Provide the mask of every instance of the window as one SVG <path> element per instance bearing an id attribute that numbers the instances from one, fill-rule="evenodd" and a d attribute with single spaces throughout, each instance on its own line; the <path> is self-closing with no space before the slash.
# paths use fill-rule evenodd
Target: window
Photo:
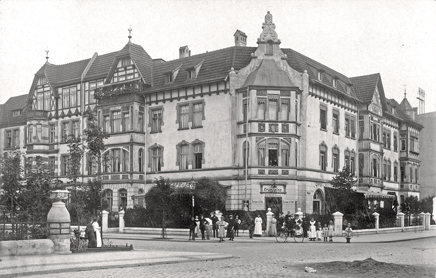
<path id="1" fill-rule="evenodd" d="M 112 133 L 116 133 L 121 132 L 121 111 L 115 111 L 113 112 L 112 113 L 112 124 L 111 129 L 112 127 Z"/>
<path id="2" fill-rule="evenodd" d="M 42 138 L 42 124 L 37 124 L 36 127 L 36 140 L 37 142 L 41 142 Z"/>
<path id="3" fill-rule="evenodd" d="M 351 173 L 355 173 L 355 155 L 354 151 L 352 151 L 350 159 L 350 167 Z"/>
<path id="4" fill-rule="evenodd" d="M 385 130 L 387 129 L 383 130 L 383 147 L 389 149 L 390 149 L 390 141 L 391 139 L 390 130 Z"/>
<path id="5" fill-rule="evenodd" d="M 169 83 L 173 82 L 173 73 L 169 73 L 165 74 L 165 83 Z"/>
<path id="6" fill-rule="evenodd" d="M 73 121 L 72 124 L 72 128 L 73 128 L 72 132 L 72 136 L 75 138 L 78 138 L 80 136 L 79 121 Z"/>
<path id="7" fill-rule="evenodd" d="M 16 117 L 21 115 L 21 110 L 13 110 L 12 113 L 12 117 Z"/>
<path id="8" fill-rule="evenodd" d="M 111 82 L 112 83 L 122 82 L 122 81 L 134 79 L 139 77 L 139 74 L 135 66 L 130 58 L 123 58 L 118 61 L 117 67 L 115 71 L 114 72 Z"/>
<path id="9" fill-rule="evenodd" d="M 247 141 L 244 141 L 243 146 L 242 152 L 243 151 L 242 157 L 243 161 L 243 165 L 246 166 L 249 158 L 249 145 Z"/>
<path id="10" fill-rule="evenodd" d="M 348 138 L 349 137 L 351 133 L 350 122 L 350 117 L 349 119 L 348 115 L 346 115 L 345 122 L 345 134 Z"/>
<path id="11" fill-rule="evenodd" d="M 406 151 L 406 139 L 401 139 L 401 151 Z"/>
<path id="12" fill-rule="evenodd" d="M 378 177 L 378 168 L 379 164 L 378 159 L 374 157 L 372 161 L 372 176 L 374 177 Z"/>
<path id="13" fill-rule="evenodd" d="M 151 132 L 160 132 L 162 131 L 161 128 L 163 121 L 163 109 L 158 109 L 154 110 L 151 110 Z"/>
<path id="14" fill-rule="evenodd" d="M 333 133 L 338 134 L 339 134 L 339 111 L 337 111 L 333 110 L 332 124 L 333 126 Z"/>
<path id="15" fill-rule="evenodd" d="M 378 123 L 372 122 L 371 135 L 371 139 L 378 142 L 380 141 L 380 127 Z"/>
<path id="16" fill-rule="evenodd" d="M 265 116 L 266 108 L 265 110 L 266 103 L 266 99 L 258 99 L 257 115 L 257 119 L 261 120 L 265 120 Z"/>
<path id="17" fill-rule="evenodd" d="M 289 166 L 290 153 L 289 150 L 290 149 L 288 144 L 281 144 L 281 166 Z"/>
<path id="18" fill-rule="evenodd" d="M 401 182 L 405 182 L 406 181 L 405 168 L 404 164 L 401 164 L 400 168 Z"/>
<path id="19" fill-rule="evenodd" d="M 278 166 L 278 154 L 279 140 L 277 139 L 269 139 L 268 142 L 268 166 Z"/>
<path id="20" fill-rule="evenodd" d="M 196 78 L 196 72 L 195 68 L 193 68 L 188 70 L 187 71 L 188 79 L 195 78 Z"/>
<path id="21" fill-rule="evenodd" d="M 129 131 L 131 130 L 130 125 L 130 116 L 129 112 L 124 112 L 122 115 L 122 131 L 124 132 Z"/>
<path id="22" fill-rule="evenodd" d="M 188 169 L 189 151 L 189 145 L 182 145 L 180 146 L 179 155 L 179 169 L 182 170 Z"/>
<path id="23" fill-rule="evenodd" d="M 320 122 L 321 128 L 322 130 L 326 130 L 327 128 L 327 107 L 323 106 L 320 106 Z"/>
<path id="24" fill-rule="evenodd" d="M 152 149 L 152 156 L 151 171 L 154 172 L 160 172 L 161 170 L 163 159 L 163 152 L 162 148 L 158 147 L 156 147 Z"/>
<path id="25" fill-rule="evenodd" d="M 142 112 L 139 112 L 138 115 L 138 124 L 139 130 L 140 132 L 144 132 L 144 117 Z"/>
<path id="26" fill-rule="evenodd" d="M 127 206 L 127 190 L 125 189 L 121 189 L 118 191 L 119 195 L 119 201 L 120 211 L 121 209 L 125 211 Z"/>
<path id="27" fill-rule="evenodd" d="M 62 142 L 66 142 L 68 140 L 69 132 L 69 124 L 71 123 L 67 122 L 62 122 Z"/>
<path id="28" fill-rule="evenodd" d="M 121 154 L 120 149 L 113 149 L 112 152 L 112 172 L 121 172 Z"/>
<path id="29" fill-rule="evenodd" d="M 122 165 L 122 171 L 124 172 L 128 172 L 129 170 L 129 162 L 130 160 L 129 153 L 128 151 L 123 149 L 122 152 L 122 160 L 123 158 Z"/>
<path id="30" fill-rule="evenodd" d="M 359 139 L 363 139 L 364 131 L 365 130 L 364 126 L 364 122 L 363 120 L 359 120 Z"/>
<path id="31" fill-rule="evenodd" d="M 49 170 L 52 174 L 55 173 L 55 166 L 56 168 L 55 162 L 56 160 L 55 159 L 57 158 L 53 157 L 49 157 Z"/>
<path id="32" fill-rule="evenodd" d="M 86 160 L 87 162 L 86 167 L 87 173 L 88 175 L 92 175 L 96 173 L 97 167 L 97 166 L 95 162 L 93 157 L 87 153 L 86 156 Z"/>
<path id="33" fill-rule="evenodd" d="M 242 114 L 243 112 L 243 121 L 246 121 L 247 119 L 248 108 L 248 104 L 247 100 L 244 100 L 243 103 Z"/>
<path id="34" fill-rule="evenodd" d="M 95 90 L 103 86 L 103 79 L 101 79 L 99 80 L 87 82 L 84 83 L 84 101 L 85 105 L 92 104 L 96 103 L 96 99 L 94 97 Z"/>
<path id="35" fill-rule="evenodd" d="M 108 189 L 103 192 L 103 200 L 107 202 L 106 205 L 108 206 L 105 208 L 103 208 L 109 210 L 107 211 L 112 211 L 113 203 L 113 191 L 109 189 Z"/>
<path id="36" fill-rule="evenodd" d="M 383 162 L 383 171 L 382 176 L 383 180 L 387 180 L 387 162 L 385 159 Z"/>
<path id="37" fill-rule="evenodd" d="M 193 147 L 194 156 L 194 160 L 193 169 L 200 169 L 202 168 L 203 154 L 203 148 L 202 144 L 194 144 Z"/>
<path id="38" fill-rule="evenodd" d="M 418 183 L 419 182 L 418 173 L 418 168 L 415 168 L 415 183 Z"/>
<path id="39" fill-rule="evenodd" d="M 398 180 L 398 163 L 396 162 L 394 162 L 394 181 L 397 182 Z"/>
<path id="40" fill-rule="evenodd" d="M 6 130 L 5 147 L 8 148 L 12 148 L 12 132 L 13 131 L 9 130 L 7 132 Z"/>
<path id="41" fill-rule="evenodd" d="M 69 156 L 62 156 L 61 159 L 61 175 L 64 176 L 68 175 L 69 170 L 70 158 Z"/>
<path id="42" fill-rule="evenodd" d="M 140 173 L 144 172 L 144 152 L 142 148 L 140 150 L 139 148 L 138 155 L 138 165 L 139 169 L 138 169 Z"/>
<path id="43" fill-rule="evenodd" d="M 49 126 L 50 133 L 49 138 L 49 143 L 56 143 L 56 125 L 53 124 Z"/>
<path id="44" fill-rule="evenodd" d="M 419 149 L 418 138 L 414 137 L 410 137 L 410 149 L 409 147 L 410 152 L 419 153 Z"/>
<path id="45" fill-rule="evenodd" d="M 259 143 L 257 147 L 258 151 L 258 165 L 261 166 L 265 166 L 265 161 L 266 157 L 265 148 L 266 148 L 265 143 L 267 141 L 262 141 L 264 142 Z"/>
<path id="46" fill-rule="evenodd" d="M 346 151 L 345 149 L 344 158 L 344 168 L 345 166 L 349 167 L 349 168 L 351 172 L 350 157 L 350 153 L 348 149 L 348 147 Z"/>
<path id="47" fill-rule="evenodd" d="M 33 127 L 32 125 L 28 125 L 28 143 L 32 143 L 33 141 Z"/>
<path id="48" fill-rule="evenodd" d="M 390 181 L 391 179 L 391 166 L 392 168 L 391 162 L 392 161 L 388 160 L 387 165 L 387 180 Z"/>
<path id="49" fill-rule="evenodd" d="M 397 139 L 397 134 L 398 133 L 394 132 L 393 139 L 394 140 L 393 143 L 394 147 L 394 151 L 397 152 L 398 150 L 397 142 L 398 138 Z"/>
<path id="50" fill-rule="evenodd" d="M 194 103 L 193 106 L 193 120 L 192 127 L 200 127 L 202 126 L 203 110 L 203 103 Z"/>
<path id="51" fill-rule="evenodd" d="M 320 146 L 319 151 L 319 163 L 321 170 L 326 171 L 327 163 L 327 147 L 323 142 Z"/>
<path id="52" fill-rule="evenodd" d="M 69 90 L 67 87 L 65 90 L 64 88 L 62 93 L 63 101 L 63 108 L 69 108 L 70 106 L 70 99 Z"/>
<path id="53" fill-rule="evenodd" d="M 104 153 L 102 158 L 103 170 L 104 173 L 109 173 L 111 169 L 111 160 L 110 151 L 106 151 L 108 152 Z"/>
<path id="54" fill-rule="evenodd" d="M 277 99 L 269 99 L 268 104 L 269 121 L 270 120 L 277 120 L 278 112 L 278 103 Z"/>
<path id="55" fill-rule="evenodd" d="M 356 138 L 356 119 L 353 115 L 350 119 L 351 131 L 351 138 Z"/>
<path id="56" fill-rule="evenodd" d="M 290 104 L 289 99 L 282 99 L 281 102 L 281 120 L 289 120 L 290 106 Z"/>
<path id="57" fill-rule="evenodd" d="M 16 149 L 17 148 L 20 146 L 19 137 L 19 130 L 17 129 L 15 130 L 13 130 L 13 145 Z"/>
<path id="58" fill-rule="evenodd" d="M 187 129 L 190 127 L 188 126 L 189 120 L 189 105 L 182 105 L 184 106 L 180 106 L 179 109 L 180 116 L 179 117 L 179 129 Z"/>
<path id="59" fill-rule="evenodd" d="M 335 172 L 339 172 L 339 149 L 336 147 L 335 146 L 332 150 L 333 166 L 333 171 Z"/>

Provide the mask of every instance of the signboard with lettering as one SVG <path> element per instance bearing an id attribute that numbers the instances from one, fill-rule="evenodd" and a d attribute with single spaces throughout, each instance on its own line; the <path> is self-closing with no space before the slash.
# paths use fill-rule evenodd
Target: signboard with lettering
<path id="1" fill-rule="evenodd" d="M 264 194 L 286 194 L 285 187 L 285 185 L 267 184 L 262 184 L 261 187 L 261 193 Z"/>
<path id="2" fill-rule="evenodd" d="M 189 182 L 180 182 L 176 183 L 171 183 L 171 186 L 176 187 L 187 187 L 191 189 L 194 189 L 195 187 L 195 183 Z"/>

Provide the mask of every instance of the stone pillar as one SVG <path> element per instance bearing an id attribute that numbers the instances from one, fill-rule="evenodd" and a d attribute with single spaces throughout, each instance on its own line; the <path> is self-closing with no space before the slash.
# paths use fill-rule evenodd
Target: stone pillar
<path id="1" fill-rule="evenodd" d="M 338 211 L 334 213 L 333 212 L 334 220 L 334 236 L 342 236 L 343 217 L 343 214 L 340 212 Z"/>
<path id="2" fill-rule="evenodd" d="M 429 230 L 430 228 L 430 220 L 431 214 L 429 213 L 425 213 L 425 230 Z"/>
<path id="3" fill-rule="evenodd" d="M 119 233 L 123 233 L 124 231 L 124 230 L 125 225 L 124 218 L 125 211 L 123 210 L 119 212 Z"/>
<path id="4" fill-rule="evenodd" d="M 269 233 L 271 222 L 272 217 L 273 213 L 271 212 L 271 208 L 266 209 L 269 211 L 266 214 L 266 221 L 267 219 L 266 228 L 266 235 L 269 235 Z"/>
<path id="5" fill-rule="evenodd" d="M 433 200 L 433 210 L 432 214 L 433 216 L 433 220 L 436 221 L 436 197 L 435 197 L 431 200 Z"/>
<path id="6" fill-rule="evenodd" d="M 375 218 L 375 225 L 376 233 L 379 233 L 379 213 L 375 212 L 373 214 Z"/>
<path id="7" fill-rule="evenodd" d="M 420 215 L 420 218 L 421 224 L 423 228 L 424 231 L 425 229 L 425 214 L 426 213 L 422 212 L 418 215 Z"/>
<path id="8" fill-rule="evenodd" d="M 102 213 L 102 232 L 107 232 L 108 230 L 108 215 L 109 213 L 107 211 L 103 210 Z"/>
<path id="9" fill-rule="evenodd" d="M 405 214 L 401 212 L 396 215 L 398 216 L 400 223 L 400 225 L 402 229 L 403 232 L 404 230 L 404 226 L 405 228 L 404 223 L 404 216 Z"/>
<path id="10" fill-rule="evenodd" d="M 47 216 L 47 221 L 49 228 L 49 239 L 53 240 L 54 246 L 54 253 L 62 254 L 71 253 L 70 248 L 70 215 L 65 205 L 62 201 L 54 201 L 52 206 Z"/>

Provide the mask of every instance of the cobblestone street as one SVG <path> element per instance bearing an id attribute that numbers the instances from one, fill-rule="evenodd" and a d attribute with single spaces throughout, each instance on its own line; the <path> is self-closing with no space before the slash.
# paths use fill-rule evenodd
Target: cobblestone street
<path id="1" fill-rule="evenodd" d="M 261 242 L 251 241 L 238 242 L 238 238 L 233 242 L 218 243 L 218 240 L 204 241 L 198 240 L 194 242 L 174 242 L 155 240 L 150 241 L 130 240 L 114 240 L 113 244 L 133 244 L 134 249 L 200 252 L 214 252 L 231 254 L 235 258 L 222 260 L 156 265 L 87 271 L 68 273 L 68 277 L 193 277 L 329 277 L 339 277 L 336 275 L 319 273 L 305 273 L 303 268 L 321 262 L 363 260 L 370 257 L 381 262 L 422 266 L 427 268 L 426 275 L 419 277 L 435 277 L 436 269 L 436 244 L 434 238 L 392 243 L 363 243 L 347 244 L 338 241 L 333 243 L 316 242 L 292 243 Z M 365 269 L 362 269 L 360 274 L 341 277 L 365 277 Z M 59 274 L 46 274 L 32 277 L 59 277 Z M 409 273 L 398 273 L 395 277 L 410 277 Z M 389 277 L 380 275 L 376 277 Z M 118 258 L 113 258 L 115 262 Z"/>

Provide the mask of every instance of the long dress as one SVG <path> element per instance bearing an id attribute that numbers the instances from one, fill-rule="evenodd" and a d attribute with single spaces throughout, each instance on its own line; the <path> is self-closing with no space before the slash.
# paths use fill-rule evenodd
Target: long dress
<path id="1" fill-rule="evenodd" d="M 254 222 L 255 222 L 254 236 L 255 235 L 262 235 L 262 218 L 258 217 L 256 217 Z"/>
<path id="2" fill-rule="evenodd" d="M 271 221 L 269 229 L 269 235 L 272 236 L 276 236 L 277 232 L 277 227 L 276 229 L 277 224 L 277 220 L 276 218 L 272 218 Z"/>
<path id="3" fill-rule="evenodd" d="M 92 226 L 94 230 L 96 235 L 97 247 L 101 247 L 102 245 L 102 243 L 100 231 L 100 227 L 97 221 L 93 222 Z"/>
<path id="4" fill-rule="evenodd" d="M 218 227 L 218 237 L 222 238 L 226 237 L 226 230 L 227 222 L 226 222 L 222 220 L 221 220 L 216 223 Z"/>
<path id="5" fill-rule="evenodd" d="M 309 239 L 315 240 L 317 236 L 316 231 L 316 225 L 315 227 L 316 221 L 310 221 Z"/>

